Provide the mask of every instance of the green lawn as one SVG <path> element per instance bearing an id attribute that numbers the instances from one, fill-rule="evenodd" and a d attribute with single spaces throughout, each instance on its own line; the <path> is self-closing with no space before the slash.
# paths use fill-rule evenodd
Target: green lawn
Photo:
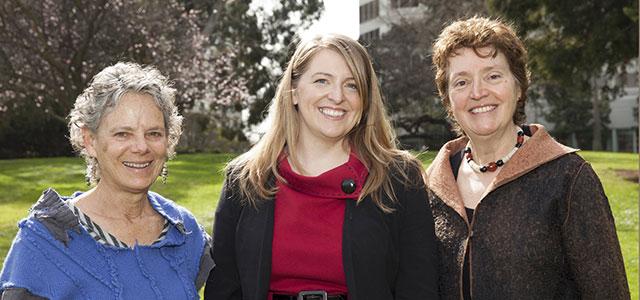
<path id="1" fill-rule="evenodd" d="M 68 195 L 75 191 L 87 189 L 84 183 L 84 162 L 78 158 L 40 158 L 34 159 L 0 160 L 0 236 L 0 263 L 2 263 L 17 230 L 16 223 L 27 214 L 28 209 L 39 196 L 42 191 L 48 187 L 53 187 L 61 194 Z M 623 179 L 619 170 L 627 170 L 636 176 L 638 171 L 638 155 L 617 153 L 584 151 L 579 153 L 591 163 L 601 179 L 613 211 L 625 261 L 625 265 L 633 299 L 638 299 L 638 198 L 638 187 L 637 176 L 634 182 Z M 213 219 L 213 215 L 221 187 L 224 163 L 230 159 L 232 155 L 210 154 L 181 155 L 169 163 L 169 180 L 165 186 L 158 182 L 151 189 L 172 199 L 191 210 L 205 227 L 210 231 Z M 432 160 L 435 152 L 429 152 L 420 157 L 427 166 Z"/>

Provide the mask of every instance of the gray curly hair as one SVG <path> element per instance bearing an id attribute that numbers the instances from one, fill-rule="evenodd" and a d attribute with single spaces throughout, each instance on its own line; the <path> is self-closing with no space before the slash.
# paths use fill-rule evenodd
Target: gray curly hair
<path id="1" fill-rule="evenodd" d="M 84 145 L 82 128 L 88 128 L 91 132 L 96 133 L 102 117 L 110 112 L 124 95 L 130 92 L 148 94 L 152 96 L 163 115 L 165 128 L 168 139 L 167 151 L 168 155 L 167 160 L 175 157 L 175 149 L 182 131 L 182 119 L 175 104 L 176 90 L 172 87 L 172 83 L 155 68 L 151 66 L 143 67 L 139 64 L 127 62 L 120 62 L 106 68 L 93 77 L 88 87 L 77 97 L 74 106 L 69 115 L 69 139 L 75 151 L 84 158 L 87 164 L 87 180 L 92 183 L 97 183 L 100 177 L 97 159 L 89 155 Z"/>

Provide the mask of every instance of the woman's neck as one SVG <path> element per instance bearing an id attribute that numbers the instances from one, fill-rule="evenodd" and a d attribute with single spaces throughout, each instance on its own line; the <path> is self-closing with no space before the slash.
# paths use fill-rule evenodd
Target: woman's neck
<path id="1" fill-rule="evenodd" d="M 135 193 L 121 190 L 123 189 L 114 188 L 106 182 L 100 181 L 97 186 L 84 194 L 73 203 L 86 213 L 98 215 L 112 219 L 120 219 L 131 222 L 154 212 L 147 198 L 147 193 Z"/>
<path id="2" fill-rule="evenodd" d="M 481 165 L 485 165 L 491 162 L 494 162 L 508 154 L 515 146 L 517 137 L 517 132 L 521 129 L 514 124 L 504 130 L 496 132 L 495 134 L 487 136 L 469 136 L 473 159 L 477 163 Z"/>
<path id="3" fill-rule="evenodd" d="M 329 143 L 313 140 L 306 140 L 300 139 L 296 145 L 295 150 L 293 154 L 292 167 L 295 172 L 307 176 L 316 176 L 343 164 L 348 161 L 350 152 L 349 144 L 346 138 L 337 142 Z"/>

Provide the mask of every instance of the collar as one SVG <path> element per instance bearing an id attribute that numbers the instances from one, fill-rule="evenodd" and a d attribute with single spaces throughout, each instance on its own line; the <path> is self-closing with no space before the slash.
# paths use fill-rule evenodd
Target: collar
<path id="1" fill-rule="evenodd" d="M 166 199 L 162 196 L 154 192 L 149 191 L 147 196 L 150 203 L 153 208 L 157 212 L 166 219 L 173 225 L 177 228 L 180 233 L 184 235 L 188 233 L 185 228 L 184 223 L 183 215 L 175 205 L 175 204 L 170 201 Z"/>
<path id="2" fill-rule="evenodd" d="M 169 200 L 165 198 L 159 194 L 148 190 L 147 194 L 147 198 L 150 204 L 154 210 L 164 218 L 169 221 L 169 223 L 175 226 L 181 234 L 188 234 L 184 226 L 184 221 L 182 215 L 177 207 Z M 83 192 L 76 192 L 68 199 L 63 197 L 63 201 L 80 196 Z"/>
<path id="3" fill-rule="evenodd" d="M 69 229 L 80 233 L 81 229 L 80 224 L 77 218 L 58 193 L 53 188 L 49 188 L 43 192 L 43 193 L 36 203 L 34 204 L 30 210 L 31 215 L 42 223 L 50 232 L 53 237 L 61 242 L 66 246 L 71 238 L 68 233 Z"/>
<path id="4" fill-rule="evenodd" d="M 347 162 L 333 169 L 327 171 L 317 176 L 312 177 L 300 175 L 294 172 L 285 156 L 279 161 L 278 170 L 280 174 L 285 180 L 285 184 L 290 188 L 304 194 L 318 197 L 344 199 L 357 199 L 359 196 L 368 175 L 368 171 L 364 164 L 360 161 L 355 153 L 351 152 Z M 350 193 L 345 192 L 342 187 L 344 183 L 351 180 L 355 185 L 355 190 Z"/>
<path id="5" fill-rule="evenodd" d="M 552 137 L 548 133 L 542 125 L 536 124 L 529 124 L 532 135 L 525 143 L 501 169 L 497 176 L 488 187 L 485 196 L 490 192 L 501 186 L 510 182 L 538 167 L 561 156 L 578 151 L 578 149 L 570 148 L 559 143 Z M 455 210 L 462 216 L 467 219 L 463 201 L 455 180 L 449 161 L 449 156 L 457 154 L 468 142 L 468 137 L 461 137 L 445 144 L 440 150 L 432 163 L 427 170 L 427 187 L 444 202 Z"/>
<path id="6" fill-rule="evenodd" d="M 83 192 L 76 192 L 70 197 L 65 197 L 61 196 L 52 188 L 48 188 L 30 210 L 33 217 L 43 223 L 55 239 L 60 241 L 66 246 L 71 237 L 69 236 L 68 231 L 73 230 L 80 234 L 80 224 L 77 217 L 65 202 L 71 199 L 80 196 Z M 177 228 L 177 233 L 173 234 L 168 233 L 165 239 L 159 243 L 152 245 L 152 247 L 159 247 L 166 244 L 177 245 L 184 243 L 185 235 L 189 233 L 185 228 L 182 215 L 176 207 L 168 200 L 156 193 L 152 192 L 148 192 L 148 198 L 150 203 L 155 210 Z"/>

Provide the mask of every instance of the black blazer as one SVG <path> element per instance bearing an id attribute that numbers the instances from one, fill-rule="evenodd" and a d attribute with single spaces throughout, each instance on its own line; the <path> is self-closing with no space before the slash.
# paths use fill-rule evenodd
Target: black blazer
<path id="1" fill-rule="evenodd" d="M 433 218 L 428 204 L 425 186 L 418 170 L 410 170 L 409 174 L 417 182 L 409 187 L 394 179 L 393 185 L 398 201 L 393 203 L 385 199 L 396 211 L 384 214 L 367 196 L 359 205 L 354 201 L 347 201 L 343 231 L 343 266 L 350 300 L 427 299 L 438 299 L 437 265 L 439 260 L 435 239 Z M 207 281 L 204 294 L 205 299 L 247 299 L 266 300 L 270 283 L 274 209 L 274 199 L 265 199 L 260 201 L 257 208 L 241 204 L 237 185 L 227 179 L 224 184 L 215 215 L 213 238 L 213 258 L 216 264 Z M 323 242 L 318 239 L 318 246 Z"/>

